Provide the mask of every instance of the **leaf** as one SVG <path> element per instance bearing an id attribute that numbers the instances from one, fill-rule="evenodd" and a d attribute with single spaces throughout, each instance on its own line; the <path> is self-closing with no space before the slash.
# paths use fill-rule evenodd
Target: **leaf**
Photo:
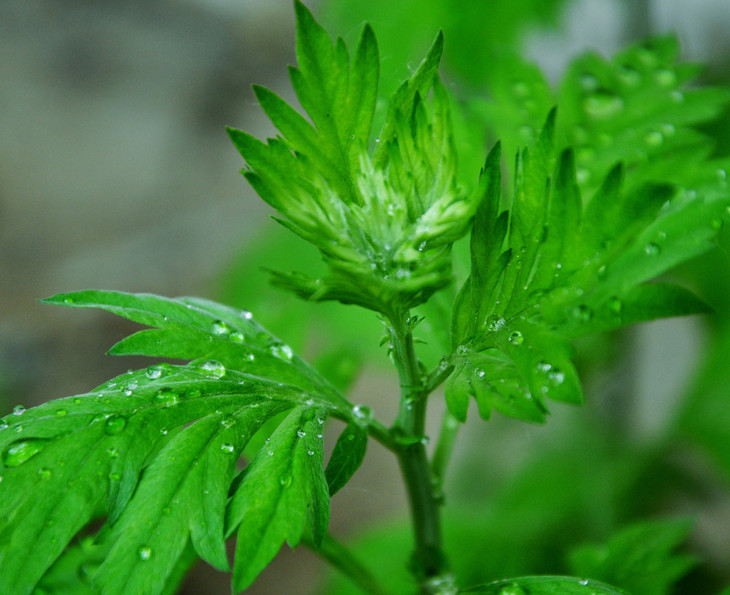
<path id="1" fill-rule="evenodd" d="M 307 519 L 315 544 L 319 543 L 325 533 L 329 514 L 329 496 L 323 470 L 323 449 L 320 423 L 312 412 L 303 407 L 292 411 L 271 436 L 267 444 L 254 458 L 244 472 L 243 481 L 233 495 L 227 515 L 229 532 L 238 527 L 233 583 L 235 591 L 240 591 L 249 586 L 260 572 L 274 557 L 285 540 L 293 547 L 300 541 Z"/>
<path id="2" fill-rule="evenodd" d="M 458 593 L 475 593 L 499 595 L 625 595 L 627 592 L 603 583 L 590 579 L 583 579 L 574 577 L 554 576 L 531 576 L 497 581 L 488 585 L 466 589 L 460 589 Z"/>
<path id="3" fill-rule="evenodd" d="M 584 546 L 575 550 L 570 557 L 570 564 L 574 573 L 589 576 L 621 586 L 629 592 L 650 595 L 663 595 L 671 592 L 673 585 L 695 565 L 695 557 L 673 552 L 687 537 L 692 525 L 684 520 L 662 520 L 638 523 L 620 531 L 611 537 L 605 545 Z"/>
<path id="4" fill-rule="evenodd" d="M 329 497 L 323 466 L 321 423 L 331 414 L 349 423 L 355 420 L 348 402 L 316 372 L 253 320 L 251 314 L 195 298 L 169 299 L 147 294 L 87 291 L 50 297 L 45 302 L 77 307 L 97 307 L 157 328 L 140 332 L 114 346 L 112 353 L 165 354 L 169 339 L 178 357 L 196 358 L 188 365 L 156 364 L 111 380 L 90 393 L 56 400 L 26 411 L 20 409 L 0 421 L 0 477 L 0 583 L 17 593 L 30 590 L 84 525 L 102 516 L 107 522 L 97 538 L 109 549 L 91 583 L 108 594 L 130 592 L 161 593 L 177 581 L 191 542 L 194 552 L 220 570 L 229 568 L 223 540 L 241 524 L 249 529 L 259 521 L 240 509 L 243 495 L 258 491 L 257 474 L 280 480 L 275 470 L 268 470 L 265 451 L 277 444 L 287 445 L 274 460 L 295 475 L 293 494 L 306 495 L 304 510 L 290 510 L 285 535 L 270 532 L 268 544 L 298 541 L 294 525 L 302 529 L 307 517 L 315 540 L 321 540 L 328 523 Z M 267 421 L 279 419 L 269 440 L 237 479 L 236 466 L 245 446 Z M 249 563 L 245 575 L 252 581 L 268 560 L 260 556 Z M 234 514 L 227 510 L 231 485 L 234 489 Z M 237 560 L 233 571 L 240 577 L 243 563 Z M 259 506 L 274 506 L 258 495 Z"/>
<path id="5" fill-rule="evenodd" d="M 365 455 L 367 444 L 367 432 L 358 424 L 350 423 L 340 435 L 331 456 L 325 473 L 331 497 L 344 486 L 361 465 Z"/>
<path id="6" fill-rule="evenodd" d="M 623 168 L 617 165 L 583 208 L 572 151 L 564 150 L 556 160 L 552 141 L 554 113 L 549 115 L 537 145 L 518 154 L 514 195 L 510 210 L 498 215 L 500 177 L 498 148 L 491 152 L 483 176 L 484 199 L 477 212 L 471 238 L 471 273 L 458 294 L 452 317 L 453 350 L 450 361 L 456 368 L 446 385 L 446 401 L 454 417 L 465 420 L 470 396 L 475 398 L 481 416 L 488 420 L 492 410 L 527 421 L 543 422 L 547 413 L 546 399 L 582 403 L 582 389 L 572 360 L 571 338 L 600 330 L 608 330 L 654 318 L 706 312 L 709 308 L 688 290 L 668 284 L 646 283 L 672 267 L 711 248 L 727 214 L 730 194 L 725 187 L 707 186 L 690 191 L 678 191 L 669 185 L 653 183 L 627 191 L 623 183 Z"/>

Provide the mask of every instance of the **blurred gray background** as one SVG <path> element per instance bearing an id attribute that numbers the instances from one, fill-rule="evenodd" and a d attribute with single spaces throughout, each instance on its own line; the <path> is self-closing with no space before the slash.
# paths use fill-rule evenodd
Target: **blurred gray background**
<path id="1" fill-rule="evenodd" d="M 254 82 L 269 86 L 289 97 L 285 65 L 294 62 L 294 26 L 291 0 L 180 0 L 172 3 L 140 0 L 0 0 L 0 408 L 4 414 L 19 402 L 28 405 L 88 389 L 140 362 L 103 356 L 105 350 L 134 327 L 122 320 L 92 312 L 71 311 L 40 305 L 35 300 L 59 292 L 93 287 L 216 298 L 223 269 L 238 251 L 268 223 L 269 212 L 238 173 L 242 163 L 223 129 L 229 124 L 263 137 L 272 130 L 255 104 L 250 86 Z M 729 46 L 730 3 L 726 0 L 657 0 L 650 2 L 583 0 L 568 5 L 558 31 L 536 31 L 527 37 L 525 47 L 555 79 L 568 56 L 589 45 L 609 53 L 621 46 L 629 35 L 677 30 L 687 58 L 725 64 Z M 650 325 L 637 332 L 645 357 L 639 382 L 646 403 L 675 396 L 692 367 L 696 348 L 703 340 L 695 322 L 682 320 Z M 355 505 L 360 520 L 400 511 L 403 496 L 387 496 L 376 487 L 396 473 L 392 460 L 381 461 L 374 446 L 367 464 L 333 507 L 333 523 L 358 522 L 345 508 Z M 316 583 L 321 566 L 309 553 L 288 551 L 255 585 L 251 593 L 305 593 Z M 186 593 L 228 593 L 229 578 L 202 567 L 188 584 Z M 360 387 L 361 402 L 392 389 L 387 378 L 381 386 Z M 652 415 L 637 418 L 650 432 Z M 377 408 L 388 420 L 387 404 Z"/>

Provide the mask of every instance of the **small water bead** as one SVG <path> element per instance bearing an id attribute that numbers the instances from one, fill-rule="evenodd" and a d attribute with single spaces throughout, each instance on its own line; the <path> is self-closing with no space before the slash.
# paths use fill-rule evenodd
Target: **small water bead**
<path id="1" fill-rule="evenodd" d="M 252 320 L 253 316 L 251 312 L 246 310 L 241 310 L 240 315 L 246 320 Z"/>
<path id="2" fill-rule="evenodd" d="M 517 584 L 506 586 L 500 590 L 499 595 L 527 595 L 525 591 Z"/>
<path id="3" fill-rule="evenodd" d="M 287 474 L 280 477 L 279 481 L 281 486 L 284 488 L 288 488 L 291 485 L 292 481 L 292 476 Z"/>
<path id="4" fill-rule="evenodd" d="M 428 242 L 424 241 L 419 244 L 418 249 L 419 252 L 423 252 L 425 249 L 427 245 L 427 243 Z"/>
<path id="5" fill-rule="evenodd" d="M 363 405 L 355 405 L 352 410 L 353 415 L 359 422 L 367 423 L 371 421 L 373 417 L 373 413 L 370 407 Z"/>
<path id="6" fill-rule="evenodd" d="M 312 456 L 316 453 L 312 450 L 308 450 L 307 453 L 308 456 Z"/>
<path id="7" fill-rule="evenodd" d="M 216 360 L 207 360 L 199 366 L 208 378 L 218 379 L 223 377 L 226 373 L 225 366 L 220 362 Z"/>
<path id="8" fill-rule="evenodd" d="M 651 130 L 645 135 L 644 140 L 647 145 L 653 147 L 658 147 L 663 143 L 664 139 L 662 133 L 656 130 Z"/>
<path id="9" fill-rule="evenodd" d="M 276 357 L 283 360 L 287 361 L 291 361 L 294 355 L 293 351 L 291 347 L 285 344 L 276 344 L 271 346 L 271 353 Z"/>
<path id="10" fill-rule="evenodd" d="M 586 168 L 576 168 L 576 178 L 579 183 L 587 183 L 590 179 L 591 175 L 590 171 Z"/>
<path id="11" fill-rule="evenodd" d="M 4 452 L 2 456 L 2 462 L 5 467 L 17 467 L 42 451 L 48 440 L 38 439 L 31 439 L 15 443 L 9 446 Z"/>
<path id="12" fill-rule="evenodd" d="M 148 367 L 145 372 L 146 377 L 152 380 L 158 379 L 166 375 L 170 369 L 170 366 L 167 364 L 156 364 Z"/>
<path id="13" fill-rule="evenodd" d="M 13 408 L 12 413 L 13 415 L 18 416 L 22 415 L 25 411 L 26 410 L 24 406 L 22 405 L 17 405 Z"/>
<path id="14" fill-rule="evenodd" d="M 145 546 L 141 547 L 137 550 L 137 556 L 140 561 L 146 561 L 150 560 L 152 556 L 152 552 L 151 548 Z"/>
<path id="15" fill-rule="evenodd" d="M 665 123 L 660 126 L 660 130 L 664 137 L 669 138 L 673 137 L 676 132 L 675 126 L 669 123 Z"/>
<path id="16" fill-rule="evenodd" d="M 457 355 L 464 355 L 468 354 L 469 350 L 468 346 L 463 345 L 459 345 L 456 350 Z"/>
<path id="17" fill-rule="evenodd" d="M 660 254 L 661 250 L 660 246 L 658 244 L 651 242 L 653 243 L 649 243 L 645 246 L 644 250 L 647 255 L 656 255 Z"/>
<path id="18" fill-rule="evenodd" d="M 230 454 L 234 452 L 234 445 L 229 443 L 222 443 L 220 449 L 225 453 Z"/>
<path id="19" fill-rule="evenodd" d="M 487 330 L 489 331 L 496 332 L 503 328 L 506 322 L 506 321 L 503 317 L 495 316 L 491 316 L 486 320 Z"/>
<path id="20" fill-rule="evenodd" d="M 221 320 L 215 320 L 212 324 L 212 332 L 214 335 L 223 336 L 231 334 L 231 329 L 227 323 Z"/>
<path id="21" fill-rule="evenodd" d="M 667 88 L 676 85 L 677 81 L 676 75 L 673 71 L 666 69 L 658 69 L 654 74 L 656 81 L 662 86 Z"/>
<path id="22" fill-rule="evenodd" d="M 549 371 L 547 372 L 547 376 L 552 385 L 557 386 L 562 384 L 565 379 L 565 374 L 560 368 L 554 367 Z"/>
<path id="23" fill-rule="evenodd" d="M 621 299 L 616 296 L 611 296 L 607 302 L 607 306 L 610 312 L 616 315 L 620 315 L 622 311 L 623 307 L 623 303 Z"/>
<path id="24" fill-rule="evenodd" d="M 574 318 L 579 322 L 588 322 L 592 319 L 593 315 L 592 311 L 589 307 L 584 304 L 580 304 L 573 309 L 572 313 Z"/>
<path id="25" fill-rule="evenodd" d="M 485 375 L 486 374 L 484 370 L 480 368 L 479 368 L 475 370 L 475 375 L 480 378 L 483 378 Z"/>
<path id="26" fill-rule="evenodd" d="M 120 481 L 121 477 L 121 474 L 117 472 L 110 472 L 108 476 L 109 480 L 115 482 Z"/>
<path id="27" fill-rule="evenodd" d="M 297 432 L 297 436 L 300 438 L 304 438 L 306 436 L 306 432 L 300 430 L 298 431 Z"/>
<path id="28" fill-rule="evenodd" d="M 325 422 L 326 421 L 322 418 L 320 417 L 316 420 L 319 425 L 323 425 Z"/>
<path id="29" fill-rule="evenodd" d="M 118 416 L 110 416 L 106 421 L 104 431 L 107 435 L 116 435 L 121 433 L 124 429 L 127 423 L 126 417 Z"/>
<path id="30" fill-rule="evenodd" d="M 598 91 L 586 97 L 583 103 L 583 107 L 586 113 L 591 117 L 597 119 L 604 119 L 615 115 L 623 109 L 624 103 L 622 98 L 608 91 Z"/>
<path id="31" fill-rule="evenodd" d="M 44 467 L 38 470 L 38 475 L 39 475 L 41 479 L 46 480 L 50 479 L 52 476 L 52 471 L 49 469 Z"/>
<path id="32" fill-rule="evenodd" d="M 522 345 L 524 342 L 524 337 L 520 331 L 515 331 L 510 334 L 508 341 L 514 345 Z"/>
<path id="33" fill-rule="evenodd" d="M 234 332 L 229 335 L 230 342 L 231 341 L 235 343 L 244 343 L 245 339 L 244 335 L 240 332 Z"/>

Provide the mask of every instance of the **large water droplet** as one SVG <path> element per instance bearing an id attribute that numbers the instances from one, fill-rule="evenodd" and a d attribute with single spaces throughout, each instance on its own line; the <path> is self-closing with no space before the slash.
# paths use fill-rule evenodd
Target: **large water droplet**
<path id="1" fill-rule="evenodd" d="M 150 547 L 144 546 L 137 549 L 137 556 L 140 561 L 149 561 L 152 556 L 152 551 Z"/>
<path id="2" fill-rule="evenodd" d="M 622 110 L 624 103 L 622 98 L 608 91 L 598 91 L 585 98 L 583 105 L 584 109 L 588 115 L 594 118 L 599 119 L 609 118 Z"/>
<path id="3" fill-rule="evenodd" d="M 221 320 L 215 320 L 212 324 L 212 334 L 222 336 L 231 334 L 231 329 L 227 323 Z"/>
<path id="4" fill-rule="evenodd" d="M 162 404 L 166 407 L 169 407 L 176 404 L 178 401 L 178 395 L 175 391 L 168 387 L 163 387 L 156 393 L 154 398 L 156 402 Z"/>
<path id="5" fill-rule="evenodd" d="M 283 360 L 287 361 L 291 361 L 293 357 L 294 353 L 290 346 L 283 344 L 276 344 L 271 346 L 271 353 L 276 357 Z"/>
<path id="6" fill-rule="evenodd" d="M 515 331 L 510 334 L 509 338 L 509 342 L 515 345 L 522 345 L 524 342 L 524 337 L 520 331 Z"/>
<path id="7" fill-rule="evenodd" d="M 158 379 L 164 376 L 168 373 L 171 368 L 170 364 L 157 364 L 149 366 L 146 370 L 145 374 L 149 379 L 153 380 Z"/>
<path id="8" fill-rule="evenodd" d="M 122 432 L 125 428 L 127 421 L 125 417 L 119 416 L 111 416 L 106 420 L 104 430 L 107 435 L 116 435 Z"/>
<path id="9" fill-rule="evenodd" d="M 42 451 L 48 440 L 38 439 L 29 439 L 12 444 L 3 453 L 2 459 L 4 467 L 17 467 Z"/>
<path id="10" fill-rule="evenodd" d="M 208 360 L 200 364 L 200 369 L 204 372 L 207 377 L 217 379 L 221 378 L 226 375 L 226 370 L 224 365 L 220 362 L 216 360 Z"/>

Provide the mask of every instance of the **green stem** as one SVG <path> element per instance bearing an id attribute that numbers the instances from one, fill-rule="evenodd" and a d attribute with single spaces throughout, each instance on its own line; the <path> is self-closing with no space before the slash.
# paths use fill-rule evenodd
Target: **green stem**
<path id="1" fill-rule="evenodd" d="M 327 533 L 319 547 L 315 547 L 307 541 L 307 545 L 311 546 L 313 551 L 319 555 L 345 575 L 362 590 L 366 593 L 374 595 L 390 595 L 390 591 L 385 590 L 369 570 L 352 554 L 350 550 Z"/>
<path id="2" fill-rule="evenodd" d="M 405 312 L 390 317 L 390 329 L 394 361 L 398 371 L 401 388 L 400 410 L 392 431 L 400 441 L 396 451 L 407 491 L 414 531 L 415 547 L 412 559 L 412 571 L 420 583 L 420 592 L 425 595 L 435 593 L 431 585 L 441 582 L 436 579 L 446 574 L 446 561 L 443 553 L 440 522 L 440 501 L 434 489 L 434 484 L 423 439 L 428 391 L 421 376 L 409 324 L 409 314 Z"/>
<path id="3" fill-rule="evenodd" d="M 447 409 L 444 414 L 437 444 L 432 458 L 431 467 L 435 489 L 438 494 L 442 495 L 446 469 L 450 460 L 459 427 L 459 422 Z"/>

